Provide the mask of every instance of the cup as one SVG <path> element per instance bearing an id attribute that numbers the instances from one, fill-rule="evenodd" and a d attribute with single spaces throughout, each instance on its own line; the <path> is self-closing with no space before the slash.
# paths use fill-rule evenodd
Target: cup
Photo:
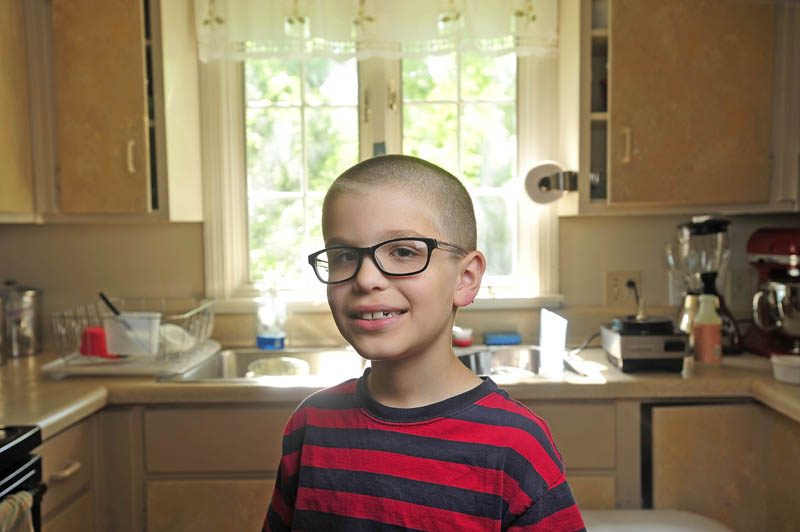
<path id="1" fill-rule="evenodd" d="M 108 353 L 107 346 L 105 329 L 102 327 L 87 327 L 83 329 L 80 348 L 80 353 L 83 355 L 91 356 L 110 357 L 114 356 Z"/>
<path id="2" fill-rule="evenodd" d="M 107 343 L 108 352 L 118 354 L 155 356 L 158 352 L 159 346 L 159 328 L 161 320 L 161 312 L 122 312 L 119 316 L 113 315 L 105 316 L 103 320 Z"/>

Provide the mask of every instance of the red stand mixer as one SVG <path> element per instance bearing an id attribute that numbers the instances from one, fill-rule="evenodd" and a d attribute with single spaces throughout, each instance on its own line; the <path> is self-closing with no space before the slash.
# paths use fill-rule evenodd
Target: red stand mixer
<path id="1" fill-rule="evenodd" d="M 800 355 L 800 228 L 764 228 L 756 231 L 749 238 L 747 246 L 748 260 L 759 272 L 759 290 L 753 297 L 753 313 L 754 323 L 742 338 L 742 345 L 751 352 L 765 356 L 787 354 Z"/>

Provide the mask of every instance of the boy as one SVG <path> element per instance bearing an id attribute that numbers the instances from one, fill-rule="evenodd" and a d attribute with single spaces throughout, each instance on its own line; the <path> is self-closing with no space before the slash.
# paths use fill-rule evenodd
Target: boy
<path id="1" fill-rule="evenodd" d="M 305 530 L 388 531 L 411 530 L 442 531 L 584 531 L 584 525 L 564 476 L 563 466 L 546 424 L 487 378 L 481 379 L 459 362 L 451 347 L 451 334 L 457 309 L 474 301 L 485 269 L 485 257 L 476 248 L 475 217 L 470 197 L 458 179 L 437 166 L 410 156 L 386 155 L 361 162 L 340 175 L 328 191 L 323 204 L 322 227 L 326 248 L 308 258 L 319 280 L 327 284 L 328 300 L 337 328 L 358 353 L 372 363 L 362 376 L 310 395 L 297 409 L 284 430 L 282 458 L 272 499 L 264 524 L 264 531 Z"/>

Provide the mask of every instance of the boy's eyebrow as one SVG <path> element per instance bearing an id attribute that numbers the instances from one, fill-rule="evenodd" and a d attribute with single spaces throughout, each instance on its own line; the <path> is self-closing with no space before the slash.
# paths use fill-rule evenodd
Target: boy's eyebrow
<path id="1" fill-rule="evenodd" d="M 422 234 L 412 230 L 390 230 L 392 231 L 387 231 L 381 234 L 378 241 L 374 242 L 372 245 L 385 241 L 397 238 L 412 237 L 425 237 Z M 326 247 L 347 246 L 360 247 L 344 239 L 332 238 L 325 242 Z"/>

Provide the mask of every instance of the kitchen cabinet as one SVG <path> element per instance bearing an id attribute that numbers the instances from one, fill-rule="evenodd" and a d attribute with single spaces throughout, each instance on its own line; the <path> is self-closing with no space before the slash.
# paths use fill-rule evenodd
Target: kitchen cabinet
<path id="1" fill-rule="evenodd" d="M 29 109 L 28 75 L 24 26 L 24 0 L 8 0 L 0 3 L 0 116 L 2 120 L 0 127 L 0 166 L 3 172 L 0 178 L 0 222 L 9 221 L 29 222 L 33 220 L 34 210 L 34 184 L 31 145 L 31 131 Z"/>
<path id="2" fill-rule="evenodd" d="M 42 457 L 43 480 L 48 485 L 41 507 L 43 530 L 55 532 L 85 532 L 95 530 L 94 489 L 96 470 L 95 466 L 96 418 L 90 417 L 43 442 L 36 452 Z"/>
<path id="3" fill-rule="evenodd" d="M 580 509 L 613 509 L 619 507 L 638 507 L 639 486 L 638 453 L 638 404 L 625 401 L 538 401 L 523 403 L 547 422 L 564 463 L 567 479 Z"/>
<path id="4" fill-rule="evenodd" d="M 199 89 L 192 0 L 165 1 L 151 0 L 138 1 L 116 0 L 98 3 L 92 0 L 52 0 L 49 12 L 52 44 L 43 54 L 52 67 L 38 82 L 53 85 L 52 158 L 56 169 L 52 178 L 53 193 L 43 209 L 46 220 L 87 220 L 86 215 L 132 216 L 179 221 L 197 221 L 202 219 L 202 192 L 199 139 Z"/>
<path id="5" fill-rule="evenodd" d="M 281 453 L 283 429 L 296 405 L 268 407 L 192 407 L 148 408 L 144 413 L 144 450 L 146 474 L 146 531 L 187 532 L 200 529 L 217 530 L 257 530 L 261 526 L 270 500 Z"/>
<path id="6" fill-rule="evenodd" d="M 740 532 L 781 531 L 796 530 L 800 512 L 796 503 L 796 487 L 800 479 L 800 424 L 757 403 L 740 404 L 686 405 L 652 406 L 652 506 L 657 509 L 675 508 L 692 511 L 715 519 Z"/>
<path id="7" fill-rule="evenodd" d="M 800 206 L 798 167 L 800 136 L 800 59 L 798 52 L 800 9 L 786 3 L 721 1 L 698 3 L 688 0 L 584 0 L 581 5 L 580 132 L 580 171 L 577 209 L 562 209 L 562 213 L 614 213 L 767 212 L 794 211 Z"/>

